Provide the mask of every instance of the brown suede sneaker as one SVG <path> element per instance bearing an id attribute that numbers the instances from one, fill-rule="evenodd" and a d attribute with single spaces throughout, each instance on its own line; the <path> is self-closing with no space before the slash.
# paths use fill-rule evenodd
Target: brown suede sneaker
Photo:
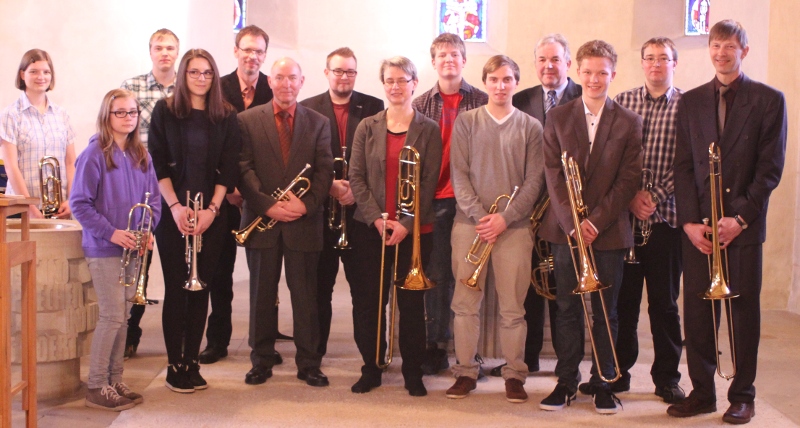
<path id="1" fill-rule="evenodd" d="M 135 406 L 135 403 L 131 400 L 125 397 L 120 396 L 112 386 L 108 385 L 101 388 L 89 388 L 85 400 L 85 406 L 88 407 L 111 411 L 120 411 L 129 409 Z"/>
<path id="2" fill-rule="evenodd" d="M 523 383 L 518 379 L 513 378 L 505 379 L 505 383 L 506 397 L 507 401 L 514 403 L 522 403 L 527 401 L 528 397 L 527 393 L 524 389 Z"/>
<path id="3" fill-rule="evenodd" d="M 455 384 L 446 391 L 446 398 L 456 399 L 465 398 L 469 393 L 471 391 L 476 389 L 476 380 L 471 378 L 467 376 L 459 376 L 456 380 Z"/>
<path id="4" fill-rule="evenodd" d="M 143 397 L 142 395 L 132 391 L 124 382 L 119 382 L 111 385 L 120 396 L 127 398 L 132 401 L 136 404 L 141 404 L 143 401 Z"/>

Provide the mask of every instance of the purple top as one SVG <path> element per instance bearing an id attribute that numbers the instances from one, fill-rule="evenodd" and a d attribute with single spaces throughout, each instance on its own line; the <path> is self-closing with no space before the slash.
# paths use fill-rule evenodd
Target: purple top
<path id="1" fill-rule="evenodd" d="M 153 212 L 153 231 L 161 215 L 161 196 L 152 161 L 147 153 L 148 165 L 147 172 L 143 172 L 135 162 L 129 151 L 122 152 L 117 145 L 113 144 L 113 160 L 117 167 L 112 170 L 108 170 L 99 142 L 98 136 L 94 135 L 90 140 L 88 147 L 77 157 L 75 178 L 69 200 L 73 215 L 83 227 L 82 244 L 86 257 L 113 257 L 122 255 L 122 247 L 109 242 L 115 230 L 126 230 L 128 222 L 128 214 L 133 205 L 144 202 L 145 192 L 150 192 L 149 202 Z M 136 209 L 131 227 L 136 229 L 143 210 Z"/>

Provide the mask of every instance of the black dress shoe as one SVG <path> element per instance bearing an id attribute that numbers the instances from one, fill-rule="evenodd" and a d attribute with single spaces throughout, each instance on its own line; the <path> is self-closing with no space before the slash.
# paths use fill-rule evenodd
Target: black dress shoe
<path id="1" fill-rule="evenodd" d="M 277 334 L 276 340 L 279 341 L 292 341 L 294 340 L 292 336 L 289 336 L 279 332 Z"/>
<path id="2" fill-rule="evenodd" d="M 665 403 L 671 404 L 675 404 L 679 403 L 685 399 L 685 394 L 682 388 L 676 383 L 671 383 L 661 387 L 656 387 L 654 394 L 662 398 Z"/>
<path id="3" fill-rule="evenodd" d="M 410 396 L 417 397 L 427 396 L 427 390 L 424 385 L 421 379 L 416 379 L 414 380 L 409 380 L 405 382 L 405 387 L 408 391 Z"/>
<path id="4" fill-rule="evenodd" d="M 227 356 L 228 355 L 227 348 L 223 349 L 211 346 L 209 346 L 200 353 L 198 359 L 200 364 L 212 364 Z"/>
<path id="5" fill-rule="evenodd" d="M 381 381 L 380 377 L 376 378 L 367 377 L 362 375 L 360 379 L 351 387 L 351 392 L 359 394 L 366 393 L 375 388 L 381 386 Z"/>
<path id="6" fill-rule="evenodd" d="M 310 386 L 321 387 L 328 386 L 329 384 L 328 378 L 323 374 L 319 368 L 298 369 L 297 378 L 303 380 Z"/>
<path id="7" fill-rule="evenodd" d="M 730 406 L 724 414 L 722 418 L 724 422 L 732 424 L 744 424 L 749 423 L 753 416 L 755 416 L 755 409 L 754 402 L 744 403 L 746 402 L 732 402 Z"/>
<path id="8" fill-rule="evenodd" d="M 251 385 L 256 385 L 265 383 L 268 378 L 272 377 L 272 369 L 254 366 L 245 376 L 245 383 Z"/>
<path id="9" fill-rule="evenodd" d="M 712 413 L 716 411 L 716 400 L 700 400 L 695 394 L 691 394 L 686 399 L 679 403 L 670 405 L 667 410 L 668 415 L 675 417 L 690 417 L 706 413 Z"/>
<path id="10" fill-rule="evenodd" d="M 274 363 L 275 365 L 279 365 L 283 363 L 283 360 L 281 355 L 278 351 L 274 351 Z"/>

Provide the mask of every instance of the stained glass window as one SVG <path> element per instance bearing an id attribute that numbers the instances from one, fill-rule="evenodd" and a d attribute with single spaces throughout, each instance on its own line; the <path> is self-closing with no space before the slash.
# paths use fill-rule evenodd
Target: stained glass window
<path id="1" fill-rule="evenodd" d="M 235 34 L 240 30 L 246 26 L 246 0 L 233 0 L 233 30 Z"/>
<path id="2" fill-rule="evenodd" d="M 488 0 L 438 0 L 438 34 L 447 33 L 453 33 L 458 35 L 466 42 L 486 42 L 486 13 Z"/>

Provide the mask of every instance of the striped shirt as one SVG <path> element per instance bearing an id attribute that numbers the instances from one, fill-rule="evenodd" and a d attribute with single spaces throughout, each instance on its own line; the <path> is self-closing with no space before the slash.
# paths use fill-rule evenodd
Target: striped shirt
<path id="1" fill-rule="evenodd" d="M 152 71 L 146 74 L 137 76 L 126 80 L 122 83 L 121 88 L 133 92 L 139 102 L 141 110 L 140 116 L 140 137 L 143 144 L 147 147 L 149 127 L 153 110 L 157 101 L 172 94 L 175 86 L 174 82 L 170 85 L 166 87 L 156 81 Z"/>
<path id="2" fill-rule="evenodd" d="M 676 146 L 677 114 L 678 103 L 684 91 L 671 86 L 666 93 L 655 99 L 651 97 L 645 86 L 619 93 L 615 98 L 616 102 L 638 114 L 643 118 L 643 167 L 653 170 L 654 180 L 652 191 L 658 198 L 659 203 L 655 213 L 649 220 L 651 224 L 665 222 L 674 228 L 677 224 L 677 219 L 675 205 L 673 168 Z"/>
<path id="3" fill-rule="evenodd" d="M 66 159 L 66 152 L 67 146 L 74 144 L 75 136 L 66 111 L 47 99 L 47 107 L 44 113 L 40 113 L 38 109 L 31 104 L 26 94 L 22 92 L 19 99 L 0 113 L 0 139 L 9 142 L 17 147 L 18 166 L 23 176 L 29 195 L 34 198 L 40 198 L 40 185 L 39 162 L 45 156 L 53 156 L 59 161 L 62 194 L 66 200 L 67 193 Z M 24 193 L 19 189 L 13 189 L 10 180 L 5 191 L 11 195 L 19 195 Z"/>

